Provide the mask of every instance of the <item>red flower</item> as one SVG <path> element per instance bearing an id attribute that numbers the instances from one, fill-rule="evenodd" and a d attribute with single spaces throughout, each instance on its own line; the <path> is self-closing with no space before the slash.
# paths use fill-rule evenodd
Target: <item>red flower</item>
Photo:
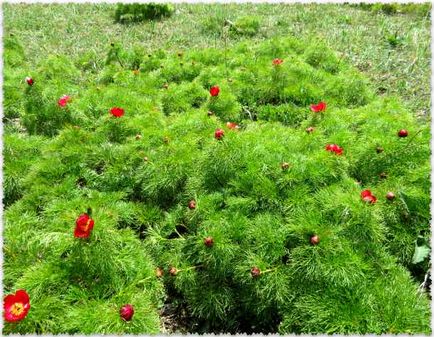
<path id="1" fill-rule="evenodd" d="M 34 84 L 34 80 L 30 77 L 26 77 L 25 80 L 28 85 L 31 86 Z"/>
<path id="2" fill-rule="evenodd" d="M 363 190 L 361 193 L 361 197 L 364 198 L 368 196 L 371 196 L 372 194 L 370 190 Z"/>
<path id="3" fill-rule="evenodd" d="M 283 60 L 279 58 L 277 58 L 273 60 L 272 63 L 274 66 L 277 66 L 283 63 Z"/>
<path id="4" fill-rule="evenodd" d="M 77 218 L 76 223 L 76 227 L 74 233 L 74 237 L 79 238 L 88 238 L 94 226 L 94 220 L 90 218 L 88 214 L 84 213 Z"/>
<path id="5" fill-rule="evenodd" d="M 210 89 L 210 95 L 214 97 L 219 95 L 220 89 L 218 86 L 212 86 Z"/>
<path id="6" fill-rule="evenodd" d="M 337 155 L 342 155 L 343 151 L 343 148 L 335 144 L 329 144 L 324 148 L 328 151 L 333 152 Z"/>
<path id="7" fill-rule="evenodd" d="M 224 130 L 223 130 L 219 128 L 219 130 L 218 128 L 215 132 L 215 137 L 217 140 L 221 140 L 223 138 L 224 134 Z"/>
<path id="8" fill-rule="evenodd" d="M 315 105 L 311 105 L 310 107 L 311 111 L 316 112 L 320 112 L 325 111 L 326 107 L 326 103 L 324 102 L 319 102 L 319 103 Z"/>
<path id="9" fill-rule="evenodd" d="M 113 107 L 110 111 L 110 112 L 114 117 L 118 118 L 123 116 L 124 114 L 124 109 L 117 107 Z"/>
<path id="10" fill-rule="evenodd" d="M 58 101 L 58 105 L 61 107 L 65 107 L 67 104 L 71 99 L 71 97 L 67 95 L 65 95 L 61 97 Z"/>
<path id="11" fill-rule="evenodd" d="M 368 202 L 372 204 L 376 203 L 377 199 L 375 196 L 371 195 L 372 196 L 368 196 L 363 199 L 363 200 Z"/>
<path id="12" fill-rule="evenodd" d="M 363 190 L 361 193 L 361 197 L 363 201 L 368 202 L 372 204 L 376 203 L 377 199 L 374 195 L 372 195 L 371 191 L 367 189 L 368 190 Z"/>
<path id="13" fill-rule="evenodd" d="M 236 123 L 231 122 L 227 122 L 226 124 L 229 129 L 239 129 L 239 125 Z"/>
<path id="14" fill-rule="evenodd" d="M 127 304 L 123 306 L 122 307 L 120 310 L 120 316 L 123 320 L 128 321 L 130 321 L 132 318 L 134 314 L 134 309 L 132 305 L 131 304 Z"/>
<path id="15" fill-rule="evenodd" d="M 7 322 L 16 322 L 21 320 L 25 318 L 30 308 L 30 301 L 29 296 L 25 290 L 17 290 L 15 294 L 11 294 L 7 295 L 4 299 L 4 317 Z"/>

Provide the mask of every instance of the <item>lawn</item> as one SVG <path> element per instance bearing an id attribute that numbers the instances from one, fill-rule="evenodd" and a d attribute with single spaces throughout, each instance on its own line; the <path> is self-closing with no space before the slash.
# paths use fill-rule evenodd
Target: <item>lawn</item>
<path id="1" fill-rule="evenodd" d="M 98 4 L 3 5 L 4 31 L 3 172 L 4 218 L 3 247 L 4 333 L 63 334 L 241 333 L 326 334 L 430 333 L 430 177 L 430 19 L 425 7 L 351 6 L 347 5 L 193 4 L 174 5 L 172 15 L 156 22 L 116 24 L 113 16 L 116 5 Z"/>

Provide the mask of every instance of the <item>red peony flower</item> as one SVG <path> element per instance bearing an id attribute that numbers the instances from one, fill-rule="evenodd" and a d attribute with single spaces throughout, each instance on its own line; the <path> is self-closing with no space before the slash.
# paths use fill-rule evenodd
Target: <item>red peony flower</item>
<path id="1" fill-rule="evenodd" d="M 329 144 L 324 148 L 328 151 L 333 152 L 337 155 L 342 155 L 343 151 L 343 148 L 335 144 Z"/>
<path id="2" fill-rule="evenodd" d="M 114 117 L 118 118 L 123 116 L 124 114 L 124 109 L 117 107 L 113 107 L 110 111 L 110 112 Z"/>
<path id="3" fill-rule="evenodd" d="M 29 296 L 25 290 L 17 290 L 15 294 L 11 294 L 7 295 L 4 299 L 4 317 L 7 322 L 16 322 L 21 320 L 25 318 L 30 308 L 30 300 Z"/>
<path id="4" fill-rule="evenodd" d="M 368 190 L 363 190 L 361 193 L 361 197 L 363 201 L 373 204 L 376 203 L 377 199 L 374 195 L 372 195 L 371 191 L 367 189 Z"/>
<path id="5" fill-rule="evenodd" d="M 84 213 L 77 218 L 76 223 L 76 227 L 74 233 L 74 237 L 79 238 L 88 238 L 94 226 L 94 220 L 90 218 L 88 214 Z"/>
<path id="6" fill-rule="evenodd" d="M 319 103 L 315 105 L 311 105 L 310 107 L 311 111 L 316 112 L 321 112 L 326 110 L 326 103 L 324 102 L 319 102 Z"/>
<path id="7" fill-rule="evenodd" d="M 34 80 L 30 77 L 26 77 L 25 80 L 28 85 L 31 86 L 34 84 Z"/>
<path id="8" fill-rule="evenodd" d="M 361 193 L 361 197 L 364 198 L 368 196 L 371 196 L 372 194 L 370 190 L 363 190 Z"/>
<path id="9" fill-rule="evenodd" d="M 376 203 L 377 199 L 375 196 L 371 195 L 372 196 L 368 196 L 363 199 L 363 200 L 372 204 Z"/>
<path id="10" fill-rule="evenodd" d="M 336 149 L 336 144 L 328 144 L 325 149 L 328 151 L 335 151 Z"/>
<path id="11" fill-rule="evenodd" d="M 210 89 L 210 95 L 214 97 L 219 95 L 220 89 L 218 86 L 212 86 Z"/>
<path id="12" fill-rule="evenodd" d="M 283 60 L 279 58 L 277 58 L 273 60 L 272 63 L 274 66 L 277 66 L 283 63 Z"/>
<path id="13" fill-rule="evenodd" d="M 239 125 L 236 123 L 231 122 L 227 122 L 226 124 L 229 129 L 239 129 Z"/>
<path id="14" fill-rule="evenodd" d="M 219 128 L 219 130 L 218 128 L 215 132 L 215 137 L 217 140 L 221 140 L 223 138 L 224 134 L 224 130 Z"/>
<path id="15" fill-rule="evenodd" d="M 120 310 L 120 317 L 125 321 L 130 321 L 132 318 L 134 314 L 134 309 L 132 305 L 131 304 L 127 304 L 123 306 L 122 307 Z"/>
<path id="16" fill-rule="evenodd" d="M 67 104 L 71 99 L 71 97 L 67 95 L 65 95 L 61 97 L 58 101 L 58 105 L 61 107 L 65 107 Z"/>

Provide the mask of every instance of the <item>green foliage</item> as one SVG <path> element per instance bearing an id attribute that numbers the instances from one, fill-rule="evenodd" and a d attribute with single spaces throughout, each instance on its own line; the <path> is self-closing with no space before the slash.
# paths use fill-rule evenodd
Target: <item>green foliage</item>
<path id="1" fill-rule="evenodd" d="M 55 97 L 52 92 L 47 93 L 51 100 L 42 93 L 40 89 L 40 85 L 36 83 L 26 89 L 24 100 L 24 112 L 22 116 L 22 124 L 30 135 L 45 135 L 52 136 L 56 134 L 60 129 L 68 124 L 74 123 L 74 117 L 71 115 L 68 107 L 63 108 L 58 105 Z M 62 96 L 59 95 L 57 99 L 58 99 Z"/>
<path id="2" fill-rule="evenodd" d="M 280 121 L 282 123 L 286 125 L 290 125 L 295 127 L 300 125 L 300 123 L 308 116 L 308 111 L 294 104 L 290 104 L 274 105 L 267 104 L 258 107 L 257 112 L 257 116 L 258 120 Z"/>
<path id="3" fill-rule="evenodd" d="M 245 16 L 239 18 L 235 21 L 233 25 L 230 26 L 230 33 L 234 35 L 248 36 L 250 37 L 256 35 L 260 29 L 261 23 L 259 18 L 254 16 Z"/>
<path id="4" fill-rule="evenodd" d="M 354 5 L 366 10 L 370 10 L 376 13 L 382 13 L 388 15 L 393 15 L 402 13 L 422 16 L 429 16 L 431 9 L 431 3 L 427 2 L 425 3 L 418 3 L 420 4 L 412 3 L 407 4 L 391 3 L 384 3 L 366 4 L 366 3 Z"/>
<path id="5" fill-rule="evenodd" d="M 261 19 L 257 16 L 242 16 L 236 19 L 234 22 L 230 21 L 225 13 L 218 10 L 213 16 L 209 16 L 203 19 L 201 23 L 201 29 L 204 34 L 209 35 L 213 35 L 219 37 L 225 34 L 230 34 L 228 35 L 235 38 L 243 36 L 246 37 L 251 37 L 257 35 L 260 29 L 261 25 Z"/>
<path id="6" fill-rule="evenodd" d="M 139 3 L 125 4 L 119 3 L 115 11 L 114 16 L 116 22 L 121 23 L 134 23 L 151 20 L 159 20 L 165 17 L 171 16 L 174 10 L 172 5 L 168 4 L 158 4 L 154 3 L 140 4 Z"/>
<path id="7" fill-rule="evenodd" d="M 19 66 L 24 64 L 25 58 L 24 48 L 23 47 L 16 36 L 12 34 L 8 35 L 10 36 L 5 37 L 4 42 L 4 50 L 5 48 L 4 57 L 5 64 L 12 66 Z"/>
<path id="8" fill-rule="evenodd" d="M 141 65 L 144 61 L 145 55 L 145 50 L 143 49 L 139 46 L 135 46 L 130 54 L 128 58 L 128 63 L 130 64 L 130 68 L 135 70 L 139 69 Z"/>
<path id="9" fill-rule="evenodd" d="M 143 247 L 130 229 L 118 230 L 115 226 L 116 213 L 110 216 L 111 211 L 116 212 L 116 204 L 106 209 L 99 207 L 98 203 L 107 203 L 109 196 L 105 195 L 106 200 L 99 200 L 96 195 L 90 203 L 95 205 L 94 218 L 98 226 L 90 240 L 77 240 L 72 237 L 71 230 L 75 214 L 69 210 L 71 206 L 83 205 L 83 198 L 69 202 L 62 200 L 51 202 L 44 211 L 44 223 L 34 217 L 32 222 L 20 220 L 21 214 L 14 213 L 14 209 L 10 208 L 8 219 L 15 224 L 8 227 L 8 238 L 20 238 L 20 231 L 32 233 L 27 242 L 21 241 L 22 251 L 19 255 L 26 256 L 25 251 L 36 251 L 31 266 L 14 280 L 14 287 L 25 289 L 31 294 L 32 311 L 22 323 L 15 328 L 11 325 L 5 326 L 5 332 L 49 333 L 117 333 L 126 332 L 135 334 L 145 331 L 156 334 L 159 330 L 159 321 L 156 309 L 159 305 L 162 292 L 161 284 L 155 278 L 152 264 L 149 258 L 143 251 Z M 136 315 L 132 324 L 125 324 L 119 317 L 119 310 L 122 305 L 130 302 L 135 308 Z M 11 255 L 7 249 L 7 266 L 25 263 L 22 258 Z M 12 247 L 9 239 L 6 243 L 7 248 Z"/>
<path id="10" fill-rule="evenodd" d="M 73 63 L 68 57 L 64 56 L 50 55 L 47 59 L 43 61 L 41 66 L 39 67 L 38 72 L 41 76 L 41 81 L 52 81 L 52 84 L 60 86 L 64 83 L 77 83 L 80 78 L 80 73 Z"/>
<path id="11" fill-rule="evenodd" d="M 75 67 L 84 71 L 89 71 L 87 72 L 95 73 L 101 69 L 103 65 L 101 61 L 102 60 L 99 60 L 97 55 L 96 52 L 92 51 L 88 51 L 82 54 L 81 54 L 79 58 L 77 59 L 75 63 Z"/>
<path id="12" fill-rule="evenodd" d="M 212 112 L 217 116 L 223 120 L 229 121 L 240 120 L 241 110 L 240 104 L 237 101 L 235 95 L 231 94 L 229 90 L 226 91 L 217 97 L 209 97 L 207 104 L 208 110 Z M 222 90 L 226 89 L 224 86 Z"/>
<path id="13" fill-rule="evenodd" d="M 422 262 L 428 257 L 429 257 L 430 249 L 428 245 L 427 244 L 426 240 L 423 241 L 426 241 L 419 245 L 417 241 L 416 241 L 415 245 L 415 249 L 414 254 L 412 259 L 412 263 L 415 264 Z M 424 239 L 424 237 L 420 235 L 418 239 Z"/>
<path id="14" fill-rule="evenodd" d="M 188 110 L 192 108 L 197 108 L 201 106 L 205 102 L 207 98 L 207 93 L 202 86 L 195 82 L 189 83 L 184 82 L 179 85 L 175 83 L 169 86 L 165 91 L 162 97 L 162 104 L 163 112 L 168 115 L 172 113 L 180 113 Z"/>
<path id="15" fill-rule="evenodd" d="M 333 73 L 338 73 L 340 66 L 340 62 L 334 54 L 321 42 L 316 42 L 318 43 L 313 43 L 305 50 L 304 55 L 306 62 L 316 68 L 320 68 L 328 72 Z"/>
<path id="16" fill-rule="evenodd" d="M 123 66 L 122 62 L 120 59 L 121 56 L 125 55 L 125 53 L 122 49 L 120 45 L 115 43 L 111 43 L 111 45 L 109 51 L 108 51 L 105 63 L 107 65 L 109 65 L 113 63 L 119 62 L 120 65 Z"/>
<path id="17" fill-rule="evenodd" d="M 223 28 L 225 25 L 226 20 L 225 13 L 218 8 L 218 9 L 213 15 L 209 15 L 203 18 L 200 23 L 200 27 L 201 31 L 204 35 L 211 36 L 220 37 L 223 33 Z"/>
<path id="18" fill-rule="evenodd" d="M 398 32 L 393 33 L 395 34 L 390 34 L 386 35 L 386 39 L 390 46 L 393 48 L 397 47 L 403 44 L 403 38 L 400 36 L 398 36 Z"/>
<path id="19" fill-rule="evenodd" d="M 17 38 L 12 34 L 4 38 L 4 51 L 3 55 L 4 63 L 4 83 L 3 106 L 4 116 L 7 122 L 18 117 L 22 108 L 23 96 L 23 88 L 25 84 L 25 77 L 29 75 L 23 67 L 25 62 L 25 58 L 24 49 Z"/>
<path id="20" fill-rule="evenodd" d="M 429 333 L 429 299 L 416 285 L 428 268 L 429 217 L 430 129 L 419 125 L 396 97 L 375 97 L 367 79 L 323 45 L 302 43 L 290 37 L 252 45 L 246 42 L 228 50 L 210 49 L 174 54 L 158 51 L 148 56 L 140 47 L 128 52 L 115 43 L 109 49 L 105 64 L 89 69 L 82 60 L 64 61 L 62 57 L 48 57 L 35 71 L 36 84 L 23 90 L 23 107 L 16 106 L 25 129 L 19 134 L 9 127 L 5 139 L 5 180 L 4 287 L 6 293 L 24 287 L 30 294 L 32 307 L 27 317 L 15 327 L 6 323 L 5 333 L 159 333 L 158 308 L 175 293 L 201 332 L 360 333 Z M 90 208 L 96 224 L 89 239 L 73 238 L 75 219 Z M 128 302 L 137 309 L 133 320 L 127 324 L 119 318 L 119 308 Z M 374 204 L 363 203 L 360 192 L 368 188 L 379 200 Z M 57 106 L 57 99 L 66 92 L 73 98 L 64 109 Z M 341 156 L 325 150 L 326 144 L 337 144 L 345 150 Z M 310 105 L 327 101 L 327 109 L 320 113 L 311 112 Z M 109 113 L 112 107 L 122 107 L 126 114 L 118 119 Z M 218 84 L 220 95 L 211 97 L 208 89 Z M 221 141 L 213 137 L 216 128 L 225 130 Z M 405 127 L 410 135 L 401 139 L 396 133 Z M 161 279 L 155 276 L 156 266 L 165 271 Z M 314 234 L 321 240 L 315 246 L 309 241 Z M 230 129 L 226 122 L 237 122 L 240 128 Z M 392 201 L 385 198 L 390 190 L 396 195 Z M 206 246 L 203 240 L 210 236 L 214 244 Z M 250 273 L 255 266 L 261 271 L 257 277 Z M 277 57 L 284 61 L 278 65 L 272 63 Z M 7 77 L 5 90 L 12 88 Z M 187 207 L 193 199 L 197 207 Z M 174 266 L 176 275 L 169 272 Z"/>
<path id="21" fill-rule="evenodd" d="M 367 331 L 377 334 L 385 334 L 410 333 L 416 329 L 422 329 L 426 333 L 429 329 L 429 315 L 425 308 L 426 304 L 425 299 L 415 296 L 416 287 L 409 281 L 408 275 L 400 268 L 390 267 L 382 272 L 382 277 L 376 280 L 354 288 L 350 291 L 344 288 L 332 289 L 325 287 L 320 291 L 312 293 L 307 292 L 297 299 L 279 327 L 279 333 L 286 334 L 290 332 L 307 333 L 348 334 L 353 333 L 363 334 Z M 377 312 L 381 312 L 381 317 L 377 316 Z M 390 324 L 383 324 L 386 320 Z"/>
<path id="22" fill-rule="evenodd" d="M 4 140 L 5 145 L 3 150 L 4 166 L 4 176 L 5 178 L 3 188 L 4 197 L 3 198 L 3 203 L 5 207 L 10 205 L 22 197 L 24 192 L 22 182 L 27 170 L 40 154 L 40 150 L 44 142 L 43 138 L 38 136 L 26 137 L 22 135 L 10 134 L 6 134 Z"/>

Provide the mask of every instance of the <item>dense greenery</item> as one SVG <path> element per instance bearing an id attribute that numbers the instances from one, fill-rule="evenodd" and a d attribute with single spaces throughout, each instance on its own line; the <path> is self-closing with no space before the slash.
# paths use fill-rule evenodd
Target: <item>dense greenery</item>
<path id="1" fill-rule="evenodd" d="M 317 36 L 344 60 L 360 70 L 371 80 L 373 90 L 380 95 L 398 95 L 409 110 L 420 119 L 430 119 L 431 17 L 425 14 L 430 11 L 431 3 L 400 5 L 400 7 L 413 8 L 412 12 L 407 11 L 396 15 L 385 15 L 380 11 L 362 10 L 360 5 L 336 3 L 283 3 L 279 4 L 263 3 L 181 3 L 173 4 L 174 11 L 172 15 L 161 20 L 144 21 L 137 24 L 115 24 L 113 15 L 118 4 L 102 3 L 22 4 L 5 2 L 2 7 L 4 35 L 15 34 L 25 47 L 27 60 L 36 65 L 50 54 L 67 55 L 78 64 L 82 58 L 93 71 L 100 71 L 104 64 L 107 44 L 117 41 L 125 49 L 131 50 L 135 46 L 152 53 L 161 48 L 170 53 L 195 49 L 232 47 L 240 41 L 247 40 L 253 44 L 276 37 L 292 36 L 309 41 Z M 373 4 L 361 4 L 369 7 Z"/>
<path id="2" fill-rule="evenodd" d="M 383 13 L 387 15 L 392 15 L 405 13 L 408 14 L 429 16 L 431 9 L 431 3 L 430 2 L 420 3 L 410 3 L 406 4 L 392 3 L 376 3 L 372 4 L 366 3 L 360 3 L 353 6 L 359 7 L 366 10 L 370 10 L 374 12 L 379 12 Z"/>
<path id="3" fill-rule="evenodd" d="M 360 333 L 430 333 L 430 303 L 425 293 L 417 290 L 428 264 L 425 254 L 415 260 L 415 246 L 429 242 L 429 219 L 430 131 L 427 125 L 419 125 L 396 97 L 376 97 L 366 78 L 318 41 L 299 41 L 293 38 L 275 39 L 255 45 L 246 42 L 229 49 L 204 49 L 182 53 L 146 52 L 142 49 L 124 50 L 115 43 L 108 47 L 105 65 L 100 72 L 89 66 L 85 55 L 79 61 L 52 55 L 31 69 L 16 37 L 5 38 L 5 87 L 4 190 L 5 214 L 4 251 L 4 292 L 27 289 L 33 306 L 23 322 L 5 325 L 5 333 L 153 333 L 159 331 L 158 309 L 168 295 L 185 304 L 202 332 Z M 72 237 L 77 216 L 85 212 L 91 213 L 96 225 L 88 241 Z M 128 302 L 137 309 L 133 320 L 127 324 L 119 318 L 119 308 Z M 375 204 L 362 201 L 361 192 L 368 189 L 379 199 Z M 323 100 L 328 105 L 324 112 L 312 112 L 310 106 Z M 108 112 L 114 107 L 123 107 L 125 115 L 117 119 Z M 341 156 L 325 149 L 331 143 L 344 148 Z M 56 103 L 65 93 L 72 98 L 64 108 Z M 217 85 L 220 89 L 218 96 L 210 96 L 209 89 Z M 213 135 L 219 127 L 225 132 L 220 141 Z M 29 87 L 22 79 L 30 75 L 35 83 Z M 397 137 L 400 129 L 408 129 L 409 137 Z M 162 278 L 155 275 L 156 267 L 164 271 Z M 394 200 L 386 199 L 387 192 L 394 192 Z M 420 273 L 409 274 L 416 264 Z"/>
<path id="4" fill-rule="evenodd" d="M 171 15 L 173 11 L 172 5 L 166 4 L 159 4 L 153 3 L 141 4 L 137 3 L 127 4 L 119 3 L 116 8 L 114 16 L 116 22 L 121 23 L 135 23 L 150 20 L 157 20 Z"/>

